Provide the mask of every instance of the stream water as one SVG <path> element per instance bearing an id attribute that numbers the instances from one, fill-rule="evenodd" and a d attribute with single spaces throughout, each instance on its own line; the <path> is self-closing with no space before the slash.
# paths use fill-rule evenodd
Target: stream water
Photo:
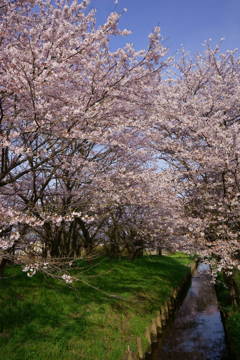
<path id="1" fill-rule="evenodd" d="M 227 350 L 223 325 L 221 319 L 214 287 L 210 280 L 210 273 L 209 266 L 201 263 L 193 275 L 191 285 L 185 298 L 180 308 L 176 313 L 174 321 L 167 328 L 160 342 L 155 345 L 150 360 L 167 360 L 171 359 L 178 360 L 230 360 L 227 354 Z"/>

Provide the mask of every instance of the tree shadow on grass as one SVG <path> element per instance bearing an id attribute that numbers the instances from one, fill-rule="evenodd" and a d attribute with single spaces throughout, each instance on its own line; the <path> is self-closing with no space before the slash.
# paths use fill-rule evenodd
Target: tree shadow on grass
<path id="1" fill-rule="evenodd" d="M 109 260 L 107 264 L 100 269 L 100 271 L 96 268 L 85 276 L 89 275 L 92 276 L 89 281 L 92 285 L 96 286 L 101 290 L 111 295 L 124 296 L 126 300 L 133 300 L 139 293 L 141 297 L 142 294 L 149 295 L 144 297 L 150 299 L 151 295 L 160 297 L 158 300 L 158 306 L 161 301 L 161 297 L 164 297 L 169 294 L 171 288 L 176 287 L 189 271 L 188 267 L 182 264 L 174 258 L 154 256 L 139 258 L 131 262 L 124 260 Z M 98 304 L 107 303 L 115 304 L 118 299 L 114 300 L 114 298 L 108 297 L 101 292 L 84 285 L 79 285 L 79 292 L 84 291 L 84 295 L 81 300 L 82 305 L 93 301 Z M 105 276 L 104 270 L 111 268 L 110 273 Z M 104 276 L 100 276 L 102 272 Z M 93 278 L 95 274 L 97 278 Z"/>

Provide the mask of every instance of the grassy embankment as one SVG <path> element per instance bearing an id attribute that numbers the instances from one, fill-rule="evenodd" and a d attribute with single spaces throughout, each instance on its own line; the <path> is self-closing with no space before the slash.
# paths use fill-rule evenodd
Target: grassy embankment
<path id="1" fill-rule="evenodd" d="M 47 278 L 40 274 L 36 275 L 32 278 L 27 278 L 21 270 L 15 267 L 7 269 L 6 278 L 0 280 L 0 359 L 6 360 L 121 360 L 128 344 L 134 351 L 136 336 L 142 335 L 161 304 L 165 302 L 173 288 L 178 286 L 189 271 L 188 264 L 192 261 L 186 256 L 179 254 L 172 256 L 148 256 L 131 261 L 125 259 L 117 260 L 102 259 L 102 261 L 86 270 L 86 264 L 81 264 L 82 269 L 74 270 L 81 277 L 108 294 L 114 294 L 125 299 L 122 300 L 106 296 L 103 292 L 97 291 L 81 282 L 76 282 L 71 288 L 57 280 Z"/>
<path id="2" fill-rule="evenodd" d="M 240 296 L 240 271 L 235 271 L 233 276 L 233 280 L 237 297 L 236 296 L 237 303 L 233 304 L 233 300 L 230 294 L 230 289 L 224 281 L 223 275 L 220 275 L 218 280 L 217 287 L 217 292 L 220 305 L 224 315 L 225 321 L 225 325 L 227 334 L 228 342 L 229 343 L 232 357 L 236 360 L 240 360 L 240 308 L 239 304 Z"/>

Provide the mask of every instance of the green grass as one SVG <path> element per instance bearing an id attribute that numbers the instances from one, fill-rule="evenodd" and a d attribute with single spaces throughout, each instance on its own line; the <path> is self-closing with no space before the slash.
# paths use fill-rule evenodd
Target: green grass
<path id="1" fill-rule="evenodd" d="M 6 278 L 0 280 L 0 359 L 6 360 L 121 360 L 128 344 L 134 349 L 136 336 L 142 336 L 146 327 L 150 322 L 155 313 L 168 297 L 172 289 L 179 285 L 189 271 L 187 266 L 192 260 L 182 254 L 174 256 L 148 256 L 131 261 L 125 259 L 113 260 L 105 258 L 92 266 L 86 272 L 86 264 L 81 264 L 73 272 L 84 280 L 88 281 L 91 285 L 99 287 L 100 292 L 80 282 L 76 282 L 71 288 L 57 280 L 46 278 L 41 273 L 29 279 L 19 268 L 14 267 L 7 269 Z M 124 298 L 124 300 L 107 296 L 103 292 Z M 85 273 L 81 270 L 85 267 Z"/>
<path id="2" fill-rule="evenodd" d="M 217 288 L 218 299 L 221 307 L 226 316 L 225 317 L 225 323 L 227 334 L 228 340 L 230 347 L 231 353 L 235 360 L 240 360 L 240 307 L 237 305 L 231 305 L 231 298 L 229 290 L 224 282 L 224 277 L 220 274 L 219 276 Z M 233 276 L 237 291 L 240 298 L 240 271 L 235 270 Z"/>
<path id="3" fill-rule="evenodd" d="M 236 360 L 240 360 L 240 307 L 235 305 L 230 308 L 229 316 L 227 322 L 227 329 L 231 339 L 233 352 L 235 355 Z M 238 297 L 240 297 L 240 271 L 236 270 L 234 273 L 234 280 L 238 294 Z"/>

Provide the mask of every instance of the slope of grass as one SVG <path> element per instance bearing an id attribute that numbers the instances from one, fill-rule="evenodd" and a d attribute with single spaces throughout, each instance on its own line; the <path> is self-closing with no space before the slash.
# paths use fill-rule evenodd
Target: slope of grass
<path id="1" fill-rule="evenodd" d="M 225 315 L 225 325 L 227 333 L 228 340 L 231 352 L 232 358 L 236 360 L 240 360 L 240 309 L 239 305 L 234 304 L 233 306 L 229 288 L 225 282 L 224 278 L 220 273 L 217 288 L 217 293 L 220 304 L 222 310 Z M 235 270 L 233 278 L 238 294 L 238 298 L 240 298 L 240 271 Z"/>
<path id="2" fill-rule="evenodd" d="M 136 336 L 142 336 L 145 329 L 160 306 L 168 297 L 172 289 L 180 283 L 189 271 L 187 266 L 192 260 L 184 255 L 176 256 L 148 256 L 131 261 L 124 259 L 115 260 L 106 258 L 93 264 L 86 271 L 86 264 L 81 264 L 72 271 L 83 280 L 69 287 L 59 281 L 47 278 L 39 274 L 30 279 L 17 267 L 7 269 L 6 278 L 0 280 L 0 359 L 6 360 L 121 360 L 128 344 L 134 349 Z M 98 291 L 82 282 L 88 281 L 92 286 L 97 286 L 100 290 Z M 114 295 L 114 297 L 108 296 L 103 292 Z"/>

